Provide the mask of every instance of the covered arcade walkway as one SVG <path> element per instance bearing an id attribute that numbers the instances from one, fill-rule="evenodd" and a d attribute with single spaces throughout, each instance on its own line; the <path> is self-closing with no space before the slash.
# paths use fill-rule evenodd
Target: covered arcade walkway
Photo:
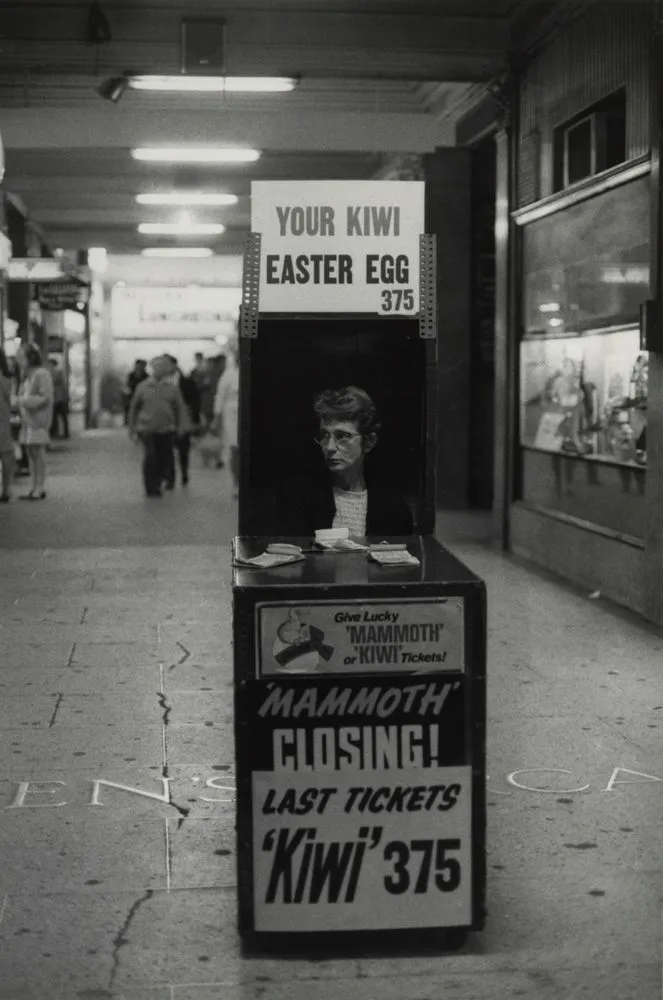
<path id="1" fill-rule="evenodd" d="M 639 621 L 567 588 L 493 551 L 454 517 L 443 518 L 439 537 L 487 581 L 489 592 L 489 924 L 460 952 L 449 955 L 243 958 L 235 930 L 235 888 L 229 544 L 237 517 L 226 472 L 194 468 L 190 488 L 151 502 L 141 495 L 136 454 L 122 431 L 90 433 L 51 455 L 47 502 L 0 508 L 0 998 L 16 1000 L 124 997 L 128 1000 L 290 1000 L 500 1000 L 659 1000 L 661 995 L 663 772 L 663 637 Z"/>

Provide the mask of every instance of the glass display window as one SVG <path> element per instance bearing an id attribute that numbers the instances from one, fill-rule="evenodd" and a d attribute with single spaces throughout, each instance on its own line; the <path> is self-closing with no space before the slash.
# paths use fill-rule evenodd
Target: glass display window
<path id="1" fill-rule="evenodd" d="M 523 298 L 522 303 L 522 328 L 524 336 L 557 336 L 627 325 L 638 321 L 640 305 L 649 297 L 650 279 L 650 223 L 649 178 L 645 176 L 592 196 L 580 202 L 526 224 L 522 231 Z"/>
<path id="2" fill-rule="evenodd" d="M 520 371 L 520 441 L 522 446 L 596 460 L 644 466 L 647 460 L 647 396 L 648 352 L 640 350 L 640 335 L 637 326 L 617 330 L 595 332 L 573 337 L 531 338 L 521 342 Z"/>

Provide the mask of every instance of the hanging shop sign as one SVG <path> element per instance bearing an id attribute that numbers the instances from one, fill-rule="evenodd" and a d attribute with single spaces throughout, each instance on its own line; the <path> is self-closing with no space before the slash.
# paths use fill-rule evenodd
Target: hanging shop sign
<path id="1" fill-rule="evenodd" d="M 6 269 L 9 280 L 19 282 L 44 282 L 61 281 L 65 279 L 71 280 L 74 276 L 82 282 L 89 282 L 91 275 L 90 269 L 85 266 L 78 266 L 64 257 L 51 258 L 28 257 L 24 258 L 11 258 Z"/>
<path id="2" fill-rule="evenodd" d="M 259 676 L 290 674 L 347 674 L 370 671 L 387 672 L 462 672 L 464 668 L 463 638 L 464 628 L 462 596 L 427 600 L 320 602 L 305 603 L 289 602 L 257 605 Z"/>
<path id="3" fill-rule="evenodd" d="M 251 229 L 261 237 L 259 295 L 261 312 L 364 313 L 417 315 L 419 308 L 419 236 L 424 233 L 424 183 L 407 181 L 288 182 L 253 182 L 251 190 Z"/>
<path id="4" fill-rule="evenodd" d="M 310 686 L 292 678 L 252 685 L 252 717 L 253 908 L 255 931 L 277 932 L 372 930 L 460 926 L 471 922 L 472 875 L 471 854 L 471 767 L 463 765 L 465 749 L 465 689 L 461 680 L 430 676 L 419 680 L 395 676 L 387 678 L 317 678 Z"/>
<path id="5" fill-rule="evenodd" d="M 85 306 L 89 299 L 89 286 L 83 285 L 76 281 L 59 281 L 40 284 L 38 292 L 39 302 L 42 309 L 57 311 L 62 310 L 78 310 Z"/>

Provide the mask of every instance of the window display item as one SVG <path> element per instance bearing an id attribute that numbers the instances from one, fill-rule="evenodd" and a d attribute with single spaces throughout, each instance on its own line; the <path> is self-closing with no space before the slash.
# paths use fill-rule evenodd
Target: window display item
<path id="1" fill-rule="evenodd" d="M 646 464 L 646 446 L 648 354 L 640 351 L 638 327 L 632 327 L 616 331 L 588 333 L 571 337 L 532 337 L 521 342 L 521 444 L 541 450 L 612 462 Z"/>

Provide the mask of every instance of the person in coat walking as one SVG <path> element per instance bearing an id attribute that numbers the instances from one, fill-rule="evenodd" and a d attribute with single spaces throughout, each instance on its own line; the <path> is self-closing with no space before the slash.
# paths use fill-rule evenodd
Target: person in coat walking
<path id="1" fill-rule="evenodd" d="M 186 409 L 179 389 L 169 381 L 171 366 L 165 357 L 157 357 L 152 363 L 153 375 L 138 386 L 131 401 L 128 414 L 128 423 L 130 436 L 141 440 L 144 449 L 143 468 L 143 479 L 147 497 L 162 497 L 161 487 L 165 484 L 166 489 L 173 489 L 175 480 L 174 445 L 176 437 L 187 427 Z"/>
<path id="2" fill-rule="evenodd" d="M 177 359 L 171 355 L 164 355 L 165 359 L 170 366 L 169 379 L 179 390 L 185 406 L 187 419 L 185 424 L 181 429 L 175 440 L 175 447 L 179 461 L 182 486 L 187 486 L 189 479 L 189 461 L 192 433 L 200 426 L 200 393 L 195 381 L 192 377 L 184 375 L 179 367 Z"/>
<path id="3" fill-rule="evenodd" d="M 62 429 L 62 436 L 65 440 L 70 438 L 69 427 L 69 391 L 65 372 L 59 367 L 56 359 L 50 359 L 50 367 L 54 393 L 54 400 L 52 425 L 50 430 L 51 438 L 55 439 L 60 436 L 60 429 Z"/>

